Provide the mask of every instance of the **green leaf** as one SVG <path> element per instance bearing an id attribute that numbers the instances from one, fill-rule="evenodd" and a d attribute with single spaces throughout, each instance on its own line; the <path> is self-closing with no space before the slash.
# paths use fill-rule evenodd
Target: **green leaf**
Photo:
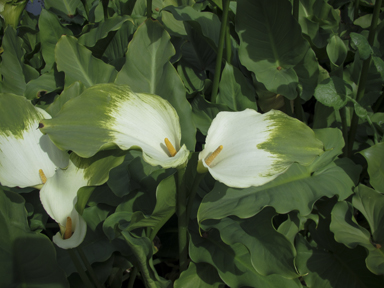
<path id="1" fill-rule="evenodd" d="M 159 230 L 169 219 L 176 211 L 176 188 L 173 174 L 166 178 L 160 181 L 160 182 L 156 189 L 156 203 L 153 209 L 153 211 L 149 212 L 152 206 L 147 195 L 146 203 L 143 205 L 146 205 L 145 209 L 141 209 L 137 199 L 128 200 L 117 207 L 116 212 L 107 219 L 104 224 L 104 229 L 105 233 L 110 239 L 114 239 L 119 234 L 115 232 L 120 230 L 127 231 L 133 231 L 140 228 L 150 228 L 151 231 L 149 236 L 152 240 Z M 132 202 L 131 200 L 134 200 L 135 209 L 133 209 Z M 140 196 L 138 193 L 136 196 Z"/>
<path id="2" fill-rule="evenodd" d="M 368 59 L 371 54 L 373 54 L 373 51 L 371 47 L 368 42 L 367 38 L 362 35 L 357 33 L 352 32 L 350 33 L 351 41 L 353 44 L 357 49 L 361 58 L 361 59 L 365 60 Z"/>
<path id="3" fill-rule="evenodd" d="M 220 278 L 216 270 L 213 266 L 206 263 L 199 263 L 195 264 L 194 262 L 190 262 L 187 270 L 182 272 L 179 278 L 175 281 L 174 286 L 176 288 L 197 288 L 195 287 L 204 288 L 216 288 L 223 287 L 223 283 Z"/>
<path id="4" fill-rule="evenodd" d="M 206 135 L 210 126 L 212 121 L 220 111 L 226 111 L 230 110 L 228 107 L 221 104 L 213 104 L 205 100 L 202 96 L 198 95 L 194 99 L 192 103 L 193 115 L 193 120 L 196 126 L 200 132 L 204 135 Z"/>
<path id="5" fill-rule="evenodd" d="M 299 233 L 296 238 L 296 246 L 297 252 L 296 265 L 306 284 L 310 287 L 342 288 L 347 287 L 363 288 L 376 287 L 380 287 L 384 285 L 383 279 L 371 273 L 366 267 L 364 260 L 367 254 L 361 246 L 349 250 L 345 245 L 335 242 L 335 236 L 329 228 L 331 224 L 331 209 L 339 205 L 335 198 L 329 200 L 326 199 L 320 200 L 316 203 L 317 212 L 319 215 L 319 224 L 311 223 L 308 227 L 307 240 Z M 345 213 L 342 218 L 345 219 Z"/>
<path id="6" fill-rule="evenodd" d="M 310 48 L 306 53 L 304 57 L 294 68 L 295 71 L 299 79 L 299 83 L 298 87 L 300 91 L 300 97 L 304 100 L 308 101 L 312 96 L 317 85 L 320 80 L 320 66 L 316 58 L 314 51 Z"/>
<path id="7" fill-rule="evenodd" d="M 176 19 L 187 23 L 198 33 L 203 35 L 205 40 L 211 47 L 215 51 L 217 51 L 221 23 L 217 15 L 213 13 L 207 12 L 200 12 L 196 10 L 189 6 L 179 6 L 181 7 L 168 6 L 162 10 L 171 12 Z"/>
<path id="8" fill-rule="evenodd" d="M 2 235 L 0 238 L 0 285 L 3 287 L 61 287 L 69 287 L 65 274 L 61 270 L 56 261 L 56 257 L 53 244 L 45 235 L 40 234 L 30 231 L 29 227 L 23 198 L 19 195 L 13 192 L 5 191 L 0 190 L 0 224 Z"/>
<path id="9" fill-rule="evenodd" d="M 4 51 L 2 54 L 2 61 L 0 67 L 0 73 L 2 74 L 3 80 L 1 81 L 2 85 L 2 92 L 11 93 L 18 95 L 24 95 L 26 88 L 26 83 L 33 79 L 37 78 L 39 74 L 35 69 L 28 65 L 24 63 L 24 58 L 25 52 L 23 48 L 23 42 L 16 34 L 16 30 L 12 26 L 8 26 L 5 30 L 4 33 L 2 45 Z"/>
<path id="10" fill-rule="evenodd" d="M 129 21 L 133 24 L 132 18 L 129 15 L 121 16 L 114 15 L 114 16 L 109 18 L 104 21 L 100 22 L 96 27 L 92 29 L 93 24 L 89 24 L 90 27 L 85 27 L 91 31 L 85 33 L 78 39 L 78 43 L 85 46 L 90 47 L 95 46 L 98 41 L 102 39 L 107 37 L 109 32 L 119 30 L 125 22 Z"/>
<path id="11" fill-rule="evenodd" d="M 218 272 L 220 277 L 224 283 L 230 287 L 241 287 L 245 286 L 254 287 L 277 288 L 286 287 L 284 288 L 302 287 L 297 279 L 293 280 L 284 278 L 279 275 L 264 276 L 260 274 L 254 269 L 248 249 L 244 245 L 237 243 L 230 245 L 226 244 L 220 237 L 219 232 L 215 229 L 212 230 L 205 232 L 204 231 L 201 237 L 197 232 L 191 232 L 191 239 L 189 247 L 190 255 L 191 259 L 196 263 L 207 263 L 215 267 Z"/>
<path id="12" fill-rule="evenodd" d="M 324 129 L 316 131 L 316 137 L 322 141 L 324 145 L 325 152 L 315 159 L 311 166 L 305 167 L 295 163 L 286 172 L 279 176 L 274 180 L 262 186 L 243 189 L 230 188 L 220 183 L 216 183 L 213 190 L 205 196 L 199 208 L 198 215 L 199 222 L 209 219 L 221 219 L 230 215 L 235 215 L 241 218 L 248 218 L 254 216 L 266 206 L 271 206 L 275 208 L 277 213 L 287 213 L 293 210 L 298 210 L 301 215 L 305 216 L 309 214 L 312 209 L 315 202 L 322 197 L 332 197 L 336 194 L 340 199 L 344 199 L 352 194 L 352 189 L 361 169 L 345 158 L 334 161 L 334 158 L 342 153 L 341 150 L 344 144 L 340 130 L 336 129 Z"/>
<path id="13" fill-rule="evenodd" d="M 109 34 L 113 34 L 113 39 L 112 37 L 111 41 L 109 36 L 101 41 L 105 45 L 104 41 L 109 41 L 108 45 L 105 50 L 103 56 L 108 59 L 109 64 L 113 65 L 119 72 L 126 61 L 125 56 L 128 48 L 128 44 L 132 37 L 135 28 L 131 21 L 127 21 L 123 23 L 121 28 L 115 32 Z"/>
<path id="14" fill-rule="evenodd" d="M 328 2 L 330 1 L 320 0 L 306 0 L 299 2 L 299 22 L 301 26 L 303 33 L 308 36 L 316 47 L 321 48 L 327 45 L 329 37 L 338 31 L 340 19 L 340 10 L 333 8 Z"/>
<path id="15" fill-rule="evenodd" d="M 233 245 L 237 243 L 243 244 L 249 251 L 251 257 L 251 261 L 254 268 L 259 274 L 266 276 L 276 274 L 288 279 L 293 279 L 298 277 L 294 264 L 295 251 L 293 246 L 283 235 L 276 231 L 272 224 L 273 218 L 276 214 L 274 210 L 270 208 L 265 208 L 259 214 L 247 219 L 238 219 L 234 217 L 227 217 L 218 221 L 206 221 L 202 223 L 201 228 L 207 231 L 213 228 L 219 229 L 221 238 L 227 245 Z"/>
<path id="16" fill-rule="evenodd" d="M 382 159 L 384 159 L 384 143 L 379 143 L 372 146 L 371 147 L 360 152 L 365 158 L 368 163 L 368 173 L 370 177 L 370 184 L 378 191 L 384 193 L 384 163 Z"/>
<path id="17" fill-rule="evenodd" d="M 129 172 L 128 166 L 133 160 L 133 159 L 129 153 L 127 153 L 122 164 L 116 167 L 110 171 L 109 179 L 107 183 L 110 188 L 117 196 L 121 197 L 128 194 L 135 189 L 137 185 L 131 181 L 131 176 Z"/>
<path id="18" fill-rule="evenodd" d="M 347 56 L 347 48 L 344 43 L 338 35 L 333 35 L 329 40 L 326 50 L 330 60 L 336 67 L 342 66 Z"/>
<path id="19" fill-rule="evenodd" d="M 335 239 L 336 241 L 345 245 L 350 248 L 355 248 L 358 244 L 364 247 L 368 253 L 366 260 L 367 268 L 375 274 L 380 275 L 384 274 L 384 246 L 384 234 L 381 230 L 384 222 L 384 214 L 381 209 L 384 203 L 384 196 L 381 194 L 363 185 L 359 185 L 357 193 L 353 198 L 353 206 L 361 212 L 365 217 L 369 224 L 371 229 L 371 233 L 367 230 L 358 224 L 354 218 L 352 205 L 347 202 L 341 202 L 337 203 L 332 211 L 332 221 L 329 229 L 335 234 Z"/>
<path id="20" fill-rule="evenodd" d="M 77 81 L 65 88 L 61 94 L 55 98 L 55 100 L 51 105 L 47 107 L 46 111 L 53 117 L 57 115 L 64 104 L 71 99 L 76 97 L 80 95 L 85 89 L 84 85 L 81 82 Z"/>
<path id="21" fill-rule="evenodd" d="M 144 237 L 138 238 L 134 236 L 129 232 L 123 230 L 122 234 L 128 245 L 132 250 L 135 258 L 131 260 L 138 267 L 146 287 L 151 288 L 167 288 L 172 286 L 171 280 L 166 280 L 158 276 L 158 275 L 153 265 L 152 257 L 153 253 L 153 245 L 149 238 Z"/>
<path id="22" fill-rule="evenodd" d="M 88 262 L 91 264 L 98 262 L 106 261 L 115 251 L 124 251 L 124 255 L 127 256 L 131 254 L 126 247 L 125 241 L 118 239 L 111 240 L 107 238 L 102 229 L 102 223 L 113 210 L 108 205 L 97 205 L 85 209 L 82 216 L 86 220 L 88 228 L 86 237 L 79 247 L 86 256 Z M 67 251 L 63 249 L 56 247 L 58 262 L 68 276 L 77 271 Z"/>
<path id="23" fill-rule="evenodd" d="M 373 243 L 376 248 L 380 248 L 378 244 L 384 244 L 384 232 L 382 228 L 384 223 L 384 212 L 381 208 L 383 207 L 384 199 L 384 195 L 364 185 L 360 184 L 357 188 L 356 194 L 354 196 L 352 200 L 352 205 L 362 213 L 369 224 L 372 239 L 370 239 Z M 381 265 L 384 265 L 384 257 L 383 248 L 381 248 L 381 253 L 382 261 Z M 381 274 L 384 273 L 384 269 L 381 269 Z"/>
<path id="24" fill-rule="evenodd" d="M 25 94 L 26 98 L 31 100 L 40 98 L 44 94 L 59 90 L 62 87 L 57 87 L 55 76 L 53 73 L 47 73 L 43 74 L 39 77 L 28 82 L 26 86 L 26 89 Z"/>
<path id="25" fill-rule="evenodd" d="M 50 0 L 46 0 L 44 1 L 45 7 L 45 9 L 49 10 L 69 22 L 74 22 L 81 25 L 84 21 L 83 17 L 81 15 L 85 15 L 84 6 L 81 0 L 66 0 L 60 1 Z"/>
<path id="26" fill-rule="evenodd" d="M 334 76 L 322 81 L 316 88 L 314 94 L 315 98 L 322 104 L 329 107 L 333 107 L 336 110 L 338 110 L 345 106 L 347 102 L 347 95 L 350 95 L 352 92 L 350 86 L 342 79 L 338 77 Z"/>
<path id="27" fill-rule="evenodd" d="M 297 95 L 296 89 L 298 84 L 298 77 L 293 68 L 302 60 L 309 48 L 309 43 L 302 38 L 300 27 L 291 14 L 292 7 L 288 1 L 281 1 L 275 0 L 266 2 L 261 0 L 245 1 L 238 2 L 236 22 L 236 30 L 239 35 L 240 40 L 239 57 L 242 64 L 249 70 L 255 73 L 256 79 L 260 82 L 264 84 L 269 91 L 281 94 L 290 99 L 294 99 Z"/>
<path id="28" fill-rule="evenodd" d="M 185 143 L 189 150 L 193 151 L 195 147 L 195 135 L 196 129 L 193 124 L 192 119 L 192 110 L 185 96 L 186 92 L 185 88 L 178 74 L 172 64 L 168 61 L 175 53 L 174 48 L 170 41 L 170 36 L 158 22 L 148 19 L 136 31 L 127 51 L 126 58 L 126 63 L 118 74 L 115 83 L 129 85 L 134 92 L 139 93 L 146 93 L 158 95 L 169 101 L 176 110 L 179 116 L 182 133 L 182 139 L 181 143 Z"/>
<path id="29" fill-rule="evenodd" d="M 219 94 L 217 98 L 217 103 L 222 104 L 227 106 L 231 109 L 235 111 L 241 111 L 249 108 L 257 110 L 256 100 L 255 97 L 256 93 L 254 88 L 251 84 L 245 77 L 238 68 L 235 67 L 228 63 L 226 63 L 221 78 L 219 86 Z"/>
<path id="30" fill-rule="evenodd" d="M 115 80 L 117 73 L 113 66 L 106 64 L 101 60 L 93 57 L 91 52 L 83 46 L 79 44 L 76 38 L 71 36 L 62 36 L 56 46 L 55 55 L 58 71 L 63 71 L 65 74 L 65 86 L 68 86 L 76 81 L 80 81 L 87 87 L 89 87 L 99 83 L 109 83 Z"/>
<path id="31" fill-rule="evenodd" d="M 295 243 L 295 238 L 297 233 L 305 229 L 305 224 L 306 224 L 308 220 L 313 220 L 317 225 L 319 220 L 319 216 L 315 214 L 310 214 L 307 216 L 301 216 L 298 212 L 294 211 L 292 211 L 288 213 L 288 219 L 281 224 L 280 225 L 277 230 L 278 232 L 282 234 L 293 244 Z"/>
<path id="32" fill-rule="evenodd" d="M 61 24 L 58 17 L 54 14 L 45 9 L 44 8 L 41 12 L 39 19 L 39 23 L 41 47 L 42 55 L 46 64 L 43 71 L 50 71 L 54 65 L 55 59 L 55 47 L 57 42 L 63 34 L 69 36 L 73 35 L 72 31 L 66 27 Z"/>

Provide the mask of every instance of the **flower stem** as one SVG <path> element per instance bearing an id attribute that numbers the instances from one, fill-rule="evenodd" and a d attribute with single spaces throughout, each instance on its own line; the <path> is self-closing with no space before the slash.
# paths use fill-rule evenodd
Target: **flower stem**
<path id="1" fill-rule="evenodd" d="M 93 285 L 86 274 L 81 263 L 77 257 L 74 249 L 67 249 L 68 252 L 72 261 L 74 264 L 79 274 L 79 275 L 83 282 L 86 288 L 92 288 L 94 287 Z"/>
<path id="2" fill-rule="evenodd" d="M 368 59 L 364 60 L 358 85 L 357 94 L 356 100 L 359 101 L 363 98 L 365 91 L 366 82 L 369 68 L 371 60 L 371 55 Z M 373 45 L 377 24 L 378 19 L 382 2 L 382 0 L 376 0 L 370 29 L 368 37 L 368 41 L 371 46 Z M 348 140 L 348 148 L 346 151 L 346 155 L 349 157 L 351 154 L 353 147 L 355 136 L 357 129 L 359 119 L 355 112 L 354 112 L 352 117 Z"/>
<path id="3" fill-rule="evenodd" d="M 103 288 L 104 286 L 100 284 L 92 267 L 87 259 L 87 258 L 82 249 L 80 248 L 82 247 L 78 247 L 74 249 L 76 249 L 88 272 L 92 281 L 93 281 L 97 288 Z"/>
<path id="4" fill-rule="evenodd" d="M 205 174 L 206 173 L 196 173 L 196 175 L 193 182 L 192 187 L 188 201 L 187 210 L 187 219 L 190 219 L 193 203 L 199 187 L 199 185 L 202 179 L 204 178 Z"/>
<path id="5" fill-rule="evenodd" d="M 346 107 L 342 107 L 340 110 L 341 121 L 342 127 L 342 132 L 345 144 L 343 148 L 343 157 L 347 157 L 347 147 L 349 147 L 348 142 L 348 130 L 346 109 L 347 109 Z"/>
<path id="6" fill-rule="evenodd" d="M 186 167 L 178 169 L 176 180 L 177 182 L 177 205 L 178 227 L 179 261 L 180 268 L 180 272 L 186 270 L 188 265 L 188 223 L 186 202 L 186 198 L 185 175 Z"/>
<path id="7" fill-rule="evenodd" d="M 211 103 L 216 103 L 216 99 L 217 95 L 221 72 L 223 53 L 227 29 L 229 6 L 230 0 L 223 0 L 223 12 L 220 31 L 218 50 L 217 54 L 215 70 L 211 96 Z"/>
<path id="8" fill-rule="evenodd" d="M 230 27 L 228 23 L 227 27 L 226 38 L 226 45 L 225 43 L 226 49 L 226 61 L 229 63 L 231 63 L 232 57 L 232 47 L 231 40 Z"/>
<path id="9" fill-rule="evenodd" d="M 138 271 L 138 270 L 136 266 L 134 266 L 131 273 L 130 274 L 129 281 L 128 279 L 128 284 L 127 288 L 133 288 L 134 286 L 133 287 Z"/>
<path id="10" fill-rule="evenodd" d="M 85 10 L 88 21 L 89 21 L 89 10 L 88 5 L 86 0 L 82 0 L 81 2 L 82 2 L 84 9 Z"/>
<path id="11" fill-rule="evenodd" d="M 152 16 L 152 0 L 147 0 L 147 19 L 151 18 Z"/>

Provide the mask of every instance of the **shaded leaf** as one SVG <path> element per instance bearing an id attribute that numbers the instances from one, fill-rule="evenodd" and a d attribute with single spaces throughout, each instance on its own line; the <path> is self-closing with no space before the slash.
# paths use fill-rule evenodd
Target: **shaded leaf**
<path id="1" fill-rule="evenodd" d="M 39 21 L 40 36 L 41 46 L 42 55 L 46 64 L 43 71 L 50 71 L 54 65 L 55 59 L 55 47 L 57 42 L 61 37 L 62 35 L 66 35 L 70 36 L 73 35 L 72 31 L 66 27 L 61 24 L 58 17 L 54 14 L 45 9 L 43 9 L 40 14 Z"/>
<path id="2" fill-rule="evenodd" d="M 55 56 L 57 64 L 57 70 L 65 72 L 65 86 L 68 86 L 76 81 L 80 81 L 87 87 L 89 87 L 99 83 L 109 83 L 115 80 L 117 73 L 114 67 L 105 63 L 101 60 L 93 57 L 90 51 L 83 46 L 79 44 L 75 37 L 67 36 L 62 36 L 56 45 Z"/>
<path id="3" fill-rule="evenodd" d="M 257 273 L 252 264 L 248 249 L 240 243 L 229 245 L 222 241 L 219 232 L 215 229 L 205 232 L 204 231 L 202 237 L 196 232 L 191 232 L 191 240 L 189 245 L 190 257 L 196 263 L 207 263 L 215 267 L 218 272 L 220 277 L 225 284 L 231 287 L 240 287 L 244 286 L 257 287 L 276 288 L 287 287 L 285 288 L 301 287 L 301 286 L 298 280 L 294 280 L 286 279 L 278 275 L 262 276 L 261 274 Z"/>
<path id="4" fill-rule="evenodd" d="M 223 70 L 219 86 L 219 94 L 217 98 L 217 103 L 222 104 L 227 106 L 231 109 L 235 111 L 241 111 L 247 108 L 257 110 L 256 100 L 255 98 L 256 94 L 255 89 L 248 81 L 245 77 L 240 71 L 240 70 L 230 64 L 226 63 L 224 70 Z"/>
<path id="5" fill-rule="evenodd" d="M 28 224 L 26 212 L 24 205 L 24 199 L 19 195 L 13 192 L 4 192 L 0 189 L 0 224 L 2 232 L 0 239 L 1 248 L 0 249 L 0 272 L 1 270 L 0 285 L 3 287 L 59 287 L 69 287 L 66 277 L 59 267 L 56 261 L 56 256 L 52 242 L 44 235 L 30 231 Z"/>
<path id="6" fill-rule="evenodd" d="M 294 99 L 297 95 L 296 88 L 298 84 L 298 77 L 293 68 L 296 65 L 302 60 L 309 48 L 309 44 L 302 38 L 300 27 L 291 14 L 291 4 L 287 1 L 282 1 L 275 0 L 266 2 L 264 1 L 245 1 L 238 1 L 236 24 L 236 30 L 240 38 L 239 58 L 243 65 L 249 70 L 255 73 L 256 79 L 260 82 L 264 84 L 269 91 L 281 94 L 290 99 Z"/>
<path id="7" fill-rule="evenodd" d="M 368 173 L 370 177 L 370 184 L 378 191 L 384 193 L 384 160 L 383 162 L 384 156 L 384 143 L 379 143 L 374 145 L 369 148 L 359 152 L 364 156 L 368 163 Z"/>
<path id="8" fill-rule="evenodd" d="M 206 263 L 199 263 L 195 264 L 194 262 L 190 262 L 187 270 L 182 272 L 179 278 L 175 281 L 174 286 L 176 288 L 193 288 L 197 287 L 204 288 L 217 288 L 225 286 L 218 275 L 216 270 L 213 266 Z"/>
<path id="9" fill-rule="evenodd" d="M 158 22 L 150 19 L 144 22 L 136 31 L 127 51 L 126 58 L 126 63 L 118 74 L 115 83 L 120 84 L 128 84 L 134 92 L 154 94 L 158 95 L 169 101 L 176 110 L 179 116 L 182 133 L 182 139 L 181 143 L 185 143 L 189 150 L 194 150 L 195 144 L 195 128 L 192 121 L 192 111 L 190 105 L 185 96 L 186 92 L 185 88 L 178 74 L 175 69 L 169 61 L 175 51 L 170 41 L 170 36 Z"/>

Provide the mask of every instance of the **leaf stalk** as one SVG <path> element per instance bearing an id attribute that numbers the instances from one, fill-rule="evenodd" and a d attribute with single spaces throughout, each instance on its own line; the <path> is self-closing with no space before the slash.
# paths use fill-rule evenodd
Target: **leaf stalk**
<path id="1" fill-rule="evenodd" d="M 221 74 L 222 61 L 223 57 L 223 52 L 225 44 L 225 40 L 227 32 L 228 19 L 229 7 L 230 0 L 223 0 L 223 12 L 220 31 L 218 50 L 216 62 L 214 78 L 212 86 L 211 101 L 211 103 L 215 104 L 217 96 L 219 83 Z"/>
<path id="2" fill-rule="evenodd" d="M 371 60 L 371 55 L 368 59 L 364 60 L 358 85 L 356 100 L 359 102 L 364 96 L 367 77 L 370 64 Z M 373 45 L 377 24 L 378 19 L 380 12 L 382 0 L 376 0 L 375 6 L 374 8 L 372 20 L 368 37 L 368 41 L 371 46 Z M 346 157 L 350 157 L 352 152 L 355 136 L 357 129 L 359 119 L 356 113 L 354 112 L 352 117 L 348 140 L 348 147 L 346 151 Z"/>

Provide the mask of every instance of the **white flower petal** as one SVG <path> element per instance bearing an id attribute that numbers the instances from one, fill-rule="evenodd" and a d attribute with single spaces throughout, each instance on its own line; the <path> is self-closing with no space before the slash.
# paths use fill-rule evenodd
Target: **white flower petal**
<path id="1" fill-rule="evenodd" d="M 144 160 L 153 165 L 160 165 L 165 168 L 178 166 L 185 163 L 189 153 L 185 145 L 180 148 L 181 132 L 177 114 L 175 110 L 167 101 L 156 95 L 142 94 L 133 94 L 128 101 L 124 101 L 113 111 L 111 115 L 115 120 L 112 126 L 112 130 L 114 130 L 115 143 L 123 149 L 128 149 L 134 146 L 140 147 L 143 151 Z M 171 158 L 164 141 L 167 137 L 178 153 Z"/>
<path id="2" fill-rule="evenodd" d="M 80 245 L 84 239 L 86 235 L 87 227 L 87 225 L 85 221 L 79 213 L 73 207 L 73 210 L 70 216 L 72 220 L 72 229 L 73 233 L 71 237 L 67 239 L 63 239 L 63 238 L 60 232 L 53 236 L 53 242 L 58 246 L 63 249 L 71 249 L 76 247 Z"/>
<path id="3" fill-rule="evenodd" d="M 38 128 L 39 123 L 39 119 L 46 118 L 50 118 L 49 114 L 38 108 L 32 108 L 35 109 L 35 118 L 29 119 L 28 124 L 23 130 L 17 131 L 19 134 L 14 134 L 5 127 L 0 135 L 0 181 L 2 185 L 10 187 L 20 187 L 35 186 L 43 184 L 39 174 L 40 168 L 48 178 L 54 174 L 57 167 L 67 167 L 69 157 L 67 153 L 58 149 L 51 141 L 48 136 L 42 134 Z"/>
<path id="4" fill-rule="evenodd" d="M 178 167 L 187 161 L 189 153 L 185 145 L 181 146 L 181 132 L 179 118 L 176 111 L 168 101 L 156 95 L 133 93 L 128 86 L 106 83 L 93 86 L 87 89 L 79 96 L 68 101 L 54 118 L 41 121 L 41 131 L 49 135 L 50 139 L 60 148 L 73 151 L 78 155 L 84 158 L 91 157 L 101 150 L 112 148 L 116 145 L 123 150 L 140 148 L 143 152 L 144 160 L 153 165 L 159 165 L 165 168 Z M 170 156 L 165 144 L 165 138 L 168 138 L 178 153 L 174 157 Z"/>
<path id="5" fill-rule="evenodd" d="M 48 215 L 58 223 L 61 227 L 65 227 L 67 222 L 67 217 L 71 217 L 72 221 L 72 230 L 74 234 L 68 239 L 63 239 L 60 232 L 55 235 L 54 242 L 60 247 L 66 249 L 78 246 L 84 238 L 86 231 L 86 224 L 84 220 L 75 209 L 75 205 L 77 201 L 77 191 L 88 184 L 88 180 L 85 178 L 84 169 L 80 169 L 77 167 L 70 161 L 67 170 L 58 169 L 54 175 L 48 179 L 40 191 L 40 199 L 42 204 Z"/>
<path id="6" fill-rule="evenodd" d="M 204 150 L 199 153 L 199 160 L 205 159 L 221 145 L 223 145 L 223 149 L 209 166 L 203 161 L 204 165 L 215 179 L 231 187 L 243 188 L 262 185 L 272 180 L 287 170 L 294 161 L 309 161 L 322 152 L 322 143 L 315 138 L 312 130 L 304 124 L 278 111 L 271 111 L 265 114 L 261 114 L 253 110 L 247 109 L 241 112 L 220 112 L 213 121 L 209 129 Z M 303 146 L 305 156 L 297 156 Z M 303 138 L 305 143 L 300 146 L 299 138 Z M 288 133 L 295 131 L 292 135 L 284 135 L 286 129 Z M 311 147 L 308 152 L 304 149 L 307 145 Z"/>
<path id="7" fill-rule="evenodd" d="M 54 175 L 48 179 L 40 191 L 40 199 L 43 206 L 49 216 L 62 226 L 65 226 L 67 217 L 71 214 L 77 200 L 77 191 L 82 187 L 87 186 L 88 181 L 84 175 L 84 170 L 78 168 L 70 161 L 68 167 L 66 170 L 58 169 Z"/>

